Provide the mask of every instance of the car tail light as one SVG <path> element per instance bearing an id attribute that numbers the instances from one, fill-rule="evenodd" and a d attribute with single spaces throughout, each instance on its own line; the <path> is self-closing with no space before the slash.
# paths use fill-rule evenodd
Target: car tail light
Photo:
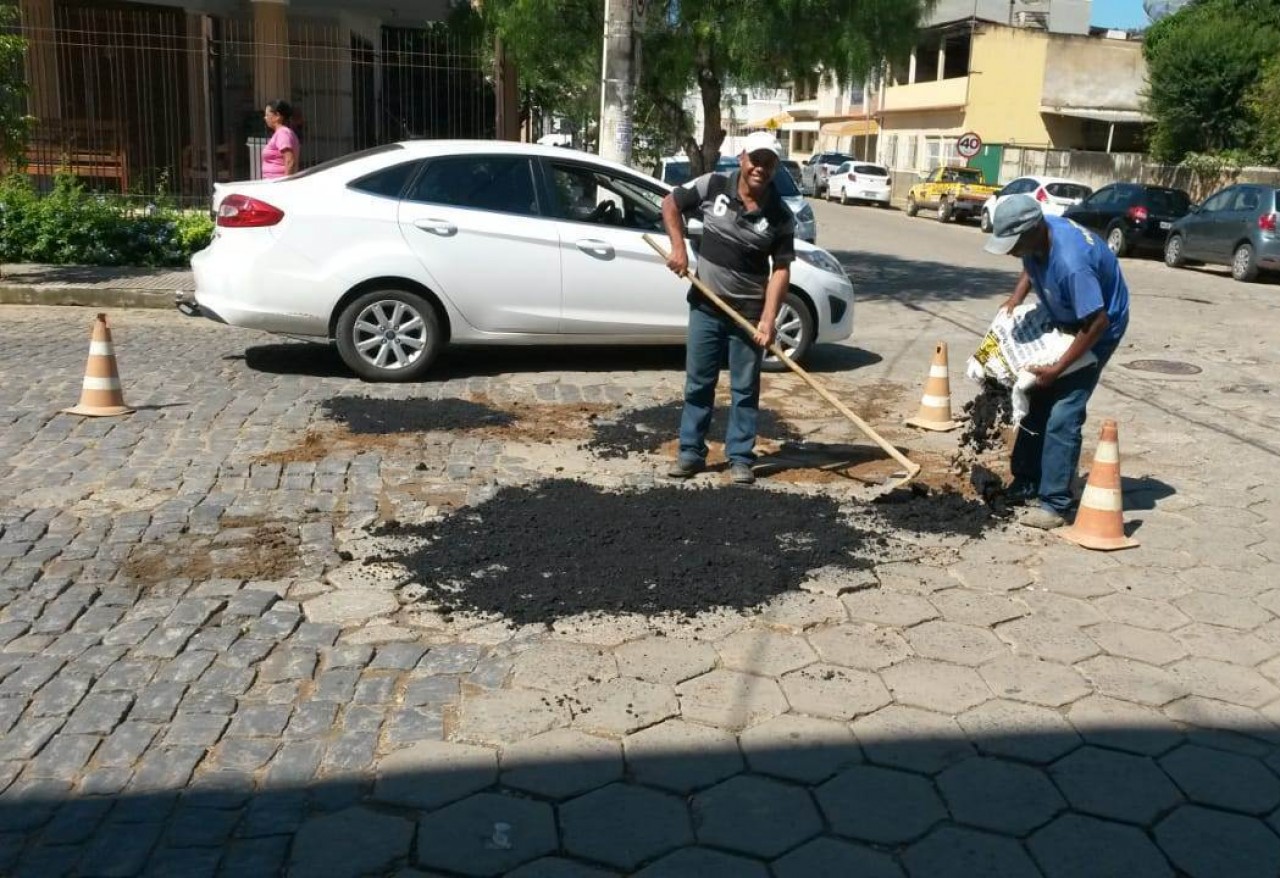
<path id="1" fill-rule="evenodd" d="M 1145 222 L 1148 218 L 1148 211 L 1146 207 L 1138 205 L 1129 208 L 1126 213 L 1127 217 L 1132 220 L 1139 222 Z"/>
<path id="2" fill-rule="evenodd" d="M 272 205 L 251 197 L 237 194 L 233 194 L 226 197 L 219 205 L 217 223 L 218 227 L 238 228 L 271 226 L 279 223 L 284 217 L 284 212 Z"/>
<path id="3" fill-rule="evenodd" d="M 1262 214 L 1258 219 L 1258 225 L 1260 230 L 1271 233 L 1277 232 L 1277 213 Z"/>
<path id="4" fill-rule="evenodd" d="M 1044 186 L 1037 189 L 1035 195 L 1035 199 L 1041 203 L 1045 203 L 1049 200 Z"/>

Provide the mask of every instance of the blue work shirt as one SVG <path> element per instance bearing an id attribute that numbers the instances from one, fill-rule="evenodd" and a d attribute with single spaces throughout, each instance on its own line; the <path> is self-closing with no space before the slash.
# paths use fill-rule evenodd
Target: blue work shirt
<path id="1" fill-rule="evenodd" d="M 1050 252 L 1044 261 L 1034 257 L 1023 257 L 1022 262 L 1038 295 L 1057 325 L 1067 331 L 1077 331 L 1085 320 L 1104 308 L 1110 321 L 1108 329 L 1094 347 L 1093 352 L 1104 362 L 1117 347 L 1127 327 L 1129 315 L 1129 294 L 1117 258 L 1095 233 L 1069 220 L 1055 216 L 1045 216 L 1051 236 Z"/>

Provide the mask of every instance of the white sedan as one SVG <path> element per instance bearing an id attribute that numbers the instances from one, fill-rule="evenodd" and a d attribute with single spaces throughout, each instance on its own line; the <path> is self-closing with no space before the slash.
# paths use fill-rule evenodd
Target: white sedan
<path id="1" fill-rule="evenodd" d="M 851 161 L 841 164 L 827 179 L 827 196 L 829 201 L 838 200 L 841 205 L 862 201 L 878 204 L 881 208 L 890 206 L 891 178 L 888 169 L 883 166 L 861 161 Z"/>
<path id="2" fill-rule="evenodd" d="M 446 344 L 679 344 L 686 338 L 688 282 L 673 276 L 641 234 L 661 231 L 661 202 L 670 187 L 622 165 L 567 149 L 509 142 L 423 140 L 385 145 L 319 165 L 286 179 L 220 185 L 215 193 L 216 233 L 210 246 L 194 255 L 195 297 L 178 303 L 183 313 L 268 332 L 333 340 L 347 366 L 367 381 L 411 381 L 423 377 Z M 853 287 L 840 263 L 827 251 L 797 240 L 792 286 L 778 317 L 778 343 L 797 361 L 817 342 L 840 342 L 852 333 Z"/>
<path id="3" fill-rule="evenodd" d="M 1017 178 L 1004 186 L 995 194 L 989 197 L 983 206 L 980 219 L 981 228 L 985 233 L 992 230 L 992 219 L 996 206 L 1002 198 L 1016 194 L 1028 194 L 1039 202 L 1044 213 L 1060 217 L 1068 208 L 1080 203 L 1093 192 L 1091 187 L 1081 182 L 1061 178 L 1040 176 L 1027 176 Z"/>

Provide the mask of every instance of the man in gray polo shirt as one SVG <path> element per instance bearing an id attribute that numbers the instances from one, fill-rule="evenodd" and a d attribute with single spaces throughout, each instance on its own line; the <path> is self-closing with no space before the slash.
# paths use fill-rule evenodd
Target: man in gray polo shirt
<path id="1" fill-rule="evenodd" d="M 724 446 L 732 480 L 739 484 L 753 484 L 762 351 L 774 339 L 777 311 L 789 287 L 791 263 L 794 259 L 794 219 L 772 183 L 780 159 L 781 147 L 769 132 L 757 132 L 747 137 L 735 172 L 706 174 L 671 192 L 663 201 L 663 221 L 672 245 L 667 267 L 683 277 L 688 268 L 683 219 L 697 217 L 704 223 L 696 276 L 757 327 L 750 336 L 694 289 L 690 289 L 684 406 L 680 429 L 678 458 L 667 473 L 672 478 L 687 479 L 704 468 L 708 449 L 704 439 L 711 420 L 720 366 L 727 353 L 730 376 L 731 407 Z"/>

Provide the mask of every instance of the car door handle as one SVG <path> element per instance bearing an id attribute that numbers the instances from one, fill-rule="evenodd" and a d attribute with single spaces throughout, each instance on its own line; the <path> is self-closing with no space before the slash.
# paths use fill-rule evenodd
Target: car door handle
<path id="1" fill-rule="evenodd" d="M 420 229 L 442 237 L 449 237 L 455 235 L 458 231 L 456 225 L 446 220 L 437 219 L 423 218 L 414 221 L 414 225 Z"/>
<path id="2" fill-rule="evenodd" d="M 581 239 L 575 242 L 577 247 L 583 252 L 594 257 L 604 259 L 613 259 L 615 255 L 615 250 L 613 246 L 606 242 L 598 239 Z"/>

